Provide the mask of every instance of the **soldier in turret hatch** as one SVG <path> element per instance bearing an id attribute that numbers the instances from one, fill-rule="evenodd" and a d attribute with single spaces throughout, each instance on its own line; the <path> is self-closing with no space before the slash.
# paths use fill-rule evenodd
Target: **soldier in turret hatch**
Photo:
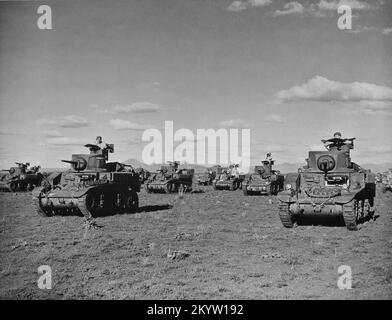
<path id="1" fill-rule="evenodd" d="M 329 150 L 335 149 L 340 150 L 342 146 L 348 146 L 349 149 L 352 149 L 353 143 L 353 139 L 343 139 L 341 133 L 339 132 L 335 132 L 333 136 L 334 137 L 327 140 L 321 140 L 324 144 L 325 147 Z"/>
<path id="2" fill-rule="evenodd" d="M 231 170 L 230 175 L 233 177 L 238 178 L 239 176 L 239 169 L 238 171 L 239 166 L 237 163 L 236 166 L 235 164 Z"/>
<path id="3" fill-rule="evenodd" d="M 272 154 L 271 153 L 267 153 L 265 161 L 271 162 L 272 160 Z"/>
<path id="4" fill-rule="evenodd" d="M 99 148 L 103 150 L 108 148 L 109 147 L 107 143 L 103 142 L 103 141 L 101 136 L 97 136 L 96 139 L 95 145 L 99 147 Z"/>

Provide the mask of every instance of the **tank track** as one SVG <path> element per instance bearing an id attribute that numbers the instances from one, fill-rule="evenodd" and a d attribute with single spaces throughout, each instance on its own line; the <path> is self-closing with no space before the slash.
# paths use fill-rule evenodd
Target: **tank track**
<path id="1" fill-rule="evenodd" d="M 358 230 L 357 223 L 357 204 L 356 200 L 355 200 L 351 202 L 343 205 L 343 218 L 346 226 L 348 230 L 354 231 Z"/>
<path id="2" fill-rule="evenodd" d="M 294 226 L 294 222 L 292 218 L 291 214 L 289 210 L 289 205 L 286 203 L 281 203 L 283 202 L 279 203 L 279 217 L 284 227 L 289 228 L 293 228 Z"/>
<path id="3" fill-rule="evenodd" d="M 38 214 L 39 215 L 43 217 L 49 217 L 53 215 L 51 209 L 46 209 L 42 208 L 41 204 L 40 203 L 41 193 L 39 196 L 33 199 L 33 204 Z"/>

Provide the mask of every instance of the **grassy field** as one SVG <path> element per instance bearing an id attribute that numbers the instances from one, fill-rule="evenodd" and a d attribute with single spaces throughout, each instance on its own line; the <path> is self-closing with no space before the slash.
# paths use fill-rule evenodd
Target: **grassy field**
<path id="1" fill-rule="evenodd" d="M 392 299 L 392 193 L 386 194 L 378 193 L 376 203 L 376 213 L 381 216 L 374 222 L 366 222 L 358 232 L 350 232 L 344 227 L 312 226 L 299 226 L 293 229 L 283 229 L 277 214 L 277 199 L 259 196 L 244 196 L 241 191 L 214 191 L 209 187 L 204 187 L 205 193 L 187 194 L 181 199 L 174 195 L 140 193 L 141 212 L 134 214 L 109 216 L 96 219 L 102 229 L 86 231 L 83 227 L 83 219 L 77 216 L 41 218 L 34 212 L 29 193 L 0 193 L 0 298 L 7 299 L 327 299 Z M 52 290 L 42 290 L 37 287 L 39 265 L 48 265 L 52 268 L 53 286 Z M 339 290 L 337 286 L 339 265 L 349 265 L 352 269 L 352 290 Z"/>

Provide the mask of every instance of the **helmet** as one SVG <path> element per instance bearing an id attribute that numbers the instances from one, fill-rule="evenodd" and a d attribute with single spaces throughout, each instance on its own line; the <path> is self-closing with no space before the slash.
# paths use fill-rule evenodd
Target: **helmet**
<path id="1" fill-rule="evenodd" d="M 335 137 L 336 135 L 340 137 L 343 135 L 339 132 L 335 132 L 333 136 Z"/>

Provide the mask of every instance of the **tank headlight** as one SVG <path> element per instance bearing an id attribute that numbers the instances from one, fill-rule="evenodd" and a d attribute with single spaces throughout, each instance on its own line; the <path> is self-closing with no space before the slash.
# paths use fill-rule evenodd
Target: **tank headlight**
<path id="1" fill-rule="evenodd" d="M 287 190 L 291 190 L 292 186 L 291 184 L 286 184 L 286 188 Z"/>
<path id="2" fill-rule="evenodd" d="M 348 185 L 347 184 L 343 184 L 342 187 L 343 189 L 347 190 L 348 189 Z"/>

